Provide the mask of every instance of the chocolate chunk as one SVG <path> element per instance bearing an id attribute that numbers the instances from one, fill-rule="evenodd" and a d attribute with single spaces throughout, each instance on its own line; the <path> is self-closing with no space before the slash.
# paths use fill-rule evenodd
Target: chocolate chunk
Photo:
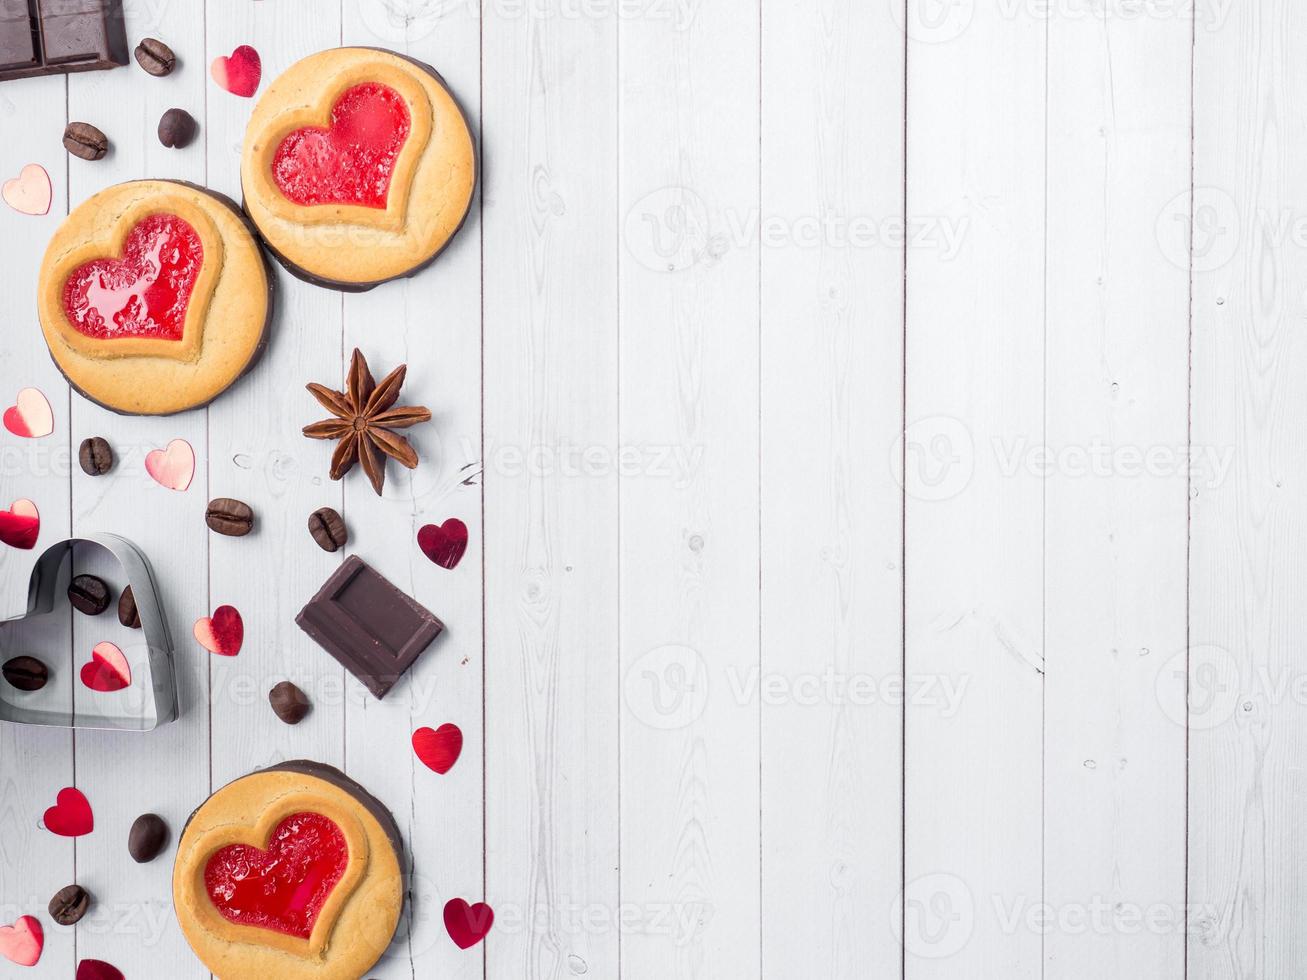
<path id="1" fill-rule="evenodd" d="M 127 64 L 128 52 L 120 0 L 0 0 L 0 80 L 111 68 Z"/>
<path id="2" fill-rule="evenodd" d="M 102 131 L 89 123 L 79 122 L 70 122 L 63 133 L 63 144 L 69 153 L 82 159 L 90 161 L 101 160 L 106 154 L 109 147 L 109 140 Z"/>
<path id="3" fill-rule="evenodd" d="M 45 664 L 37 658 L 29 656 L 18 656 L 7 661 L 0 668 L 0 672 L 8 683 L 16 689 L 27 692 L 37 691 L 44 687 L 49 677 L 49 671 Z"/>
<path id="4" fill-rule="evenodd" d="M 141 629 L 141 622 L 131 586 L 127 585 L 121 594 L 118 605 L 118 617 L 121 624 L 126 627 L 134 629 Z"/>
<path id="5" fill-rule="evenodd" d="M 348 542 L 348 533 L 340 514 L 330 507 L 323 507 L 311 514 L 308 521 L 308 529 L 315 542 L 326 552 L 335 552 Z"/>
<path id="6" fill-rule="evenodd" d="M 110 601 L 110 589 L 103 580 L 93 575 L 78 575 L 71 580 L 68 589 L 68 599 L 75 609 L 89 616 L 98 616 L 107 609 Z"/>
<path id="7" fill-rule="evenodd" d="M 147 37 L 140 42 L 134 52 L 135 59 L 142 69 L 152 76 L 161 77 L 169 75 L 174 69 L 176 65 L 176 56 L 170 47 L 165 43 L 154 38 Z"/>
<path id="8" fill-rule="evenodd" d="M 305 693 L 290 681 L 282 681 L 269 691 L 269 701 L 274 712 L 280 720 L 289 725 L 296 725 L 308 714 L 311 704 Z"/>
<path id="9" fill-rule="evenodd" d="M 112 449 L 107 441 L 100 436 L 84 439 L 79 448 L 79 462 L 82 469 L 87 475 L 96 476 L 106 474 L 114 465 L 114 455 Z"/>
<path id="10" fill-rule="evenodd" d="M 209 502 L 206 511 L 206 523 L 211 530 L 227 536 L 245 536 L 252 530 L 254 523 L 254 514 L 251 508 L 243 502 L 232 498 L 217 498 Z"/>
<path id="11" fill-rule="evenodd" d="M 194 140 L 199 126 L 193 116 L 184 109 L 170 108 L 163 114 L 158 125 L 157 134 L 160 142 L 163 146 L 171 148 L 185 148 Z"/>
<path id="12" fill-rule="evenodd" d="M 128 851 L 136 863 L 147 863 L 155 859 L 163 850 L 167 843 L 169 834 L 168 827 L 164 820 L 156 814 L 149 813 L 139 816 L 134 822 L 129 832 Z"/>
<path id="13" fill-rule="evenodd" d="M 443 629 L 443 624 L 431 613 L 356 556 L 350 556 L 297 615 L 296 622 L 300 628 L 361 681 L 376 698 L 382 699 Z"/>
<path id="14" fill-rule="evenodd" d="M 57 925 L 70 926 L 81 920 L 89 909 L 91 898 L 88 892 L 79 885 L 73 884 L 60 889 L 51 899 L 48 905 L 48 911 L 51 918 Z"/>

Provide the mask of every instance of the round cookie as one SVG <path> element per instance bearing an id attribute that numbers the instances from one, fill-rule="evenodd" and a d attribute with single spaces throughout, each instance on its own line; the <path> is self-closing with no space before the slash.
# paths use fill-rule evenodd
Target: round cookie
<path id="1" fill-rule="evenodd" d="M 246 129 L 241 168 L 244 207 L 272 252 L 293 274 L 314 283 L 348 291 L 361 291 L 420 270 L 443 250 L 465 221 L 473 199 L 477 172 L 475 146 L 465 115 L 441 77 L 431 67 L 389 51 L 356 46 L 321 51 L 296 63 L 270 84 L 256 105 Z"/>
<path id="2" fill-rule="evenodd" d="M 193 950 L 211 972 L 223 978 L 276 977 L 280 980 L 354 980 L 365 975 L 390 946 L 403 910 L 402 844 L 396 822 L 382 804 L 338 770 L 317 762 L 290 762 L 240 778 L 214 793 L 190 818 L 180 838 L 173 875 L 173 900 L 178 921 Z"/>
<path id="3" fill-rule="evenodd" d="M 89 198 L 67 217 L 50 240 L 40 270 L 37 304 L 42 330 L 53 359 L 72 385 L 91 400 L 124 414 L 164 415 L 202 406 L 223 392 L 252 365 L 262 351 L 273 307 L 271 270 L 242 213 L 230 199 L 200 187 L 175 181 L 145 180 L 114 185 Z"/>

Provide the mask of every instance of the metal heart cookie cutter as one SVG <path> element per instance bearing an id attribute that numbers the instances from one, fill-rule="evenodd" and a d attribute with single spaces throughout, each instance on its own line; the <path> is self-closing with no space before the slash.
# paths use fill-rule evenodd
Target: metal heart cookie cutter
<path id="1" fill-rule="evenodd" d="M 171 638 L 146 555 L 128 540 L 113 534 L 89 534 L 50 546 L 37 560 L 30 577 L 26 609 L 17 615 L 0 615 L 0 662 L 21 655 L 35 656 L 51 669 L 51 682 L 35 692 L 23 692 L 0 679 L 0 722 L 67 728 L 147 732 L 178 718 L 178 698 Z M 94 691 L 78 682 L 76 668 L 63 651 L 56 657 L 42 654 L 39 643 L 16 639 L 11 626 L 56 612 L 56 601 L 65 596 L 74 552 L 77 545 L 93 545 L 106 551 L 117 561 L 133 593 L 140 619 L 143 641 L 122 645 L 133 675 L 129 687 L 109 693 Z"/>

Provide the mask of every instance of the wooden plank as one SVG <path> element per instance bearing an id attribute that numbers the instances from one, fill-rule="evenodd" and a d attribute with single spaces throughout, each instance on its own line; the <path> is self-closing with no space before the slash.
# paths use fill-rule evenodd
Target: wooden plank
<path id="1" fill-rule="evenodd" d="M 171 862 L 166 856 L 144 866 L 131 861 L 126 845 L 129 828 L 139 814 L 156 811 L 177 831 L 208 791 L 208 681 L 205 661 L 193 656 L 187 633 L 203 604 L 207 582 L 204 506 L 206 413 L 198 410 L 167 419 L 120 416 L 73 396 L 72 445 L 97 434 L 111 442 L 118 462 L 109 477 L 90 478 L 75 466 L 72 483 L 73 532 L 111 531 L 134 541 L 150 558 L 174 640 L 182 714 L 179 721 L 147 735 L 89 733 L 77 739 L 77 781 L 97 814 L 94 835 L 78 843 L 78 878 L 97 899 L 96 913 L 77 925 L 77 956 L 107 960 L 128 975 L 206 976 L 171 915 Z M 203 120 L 206 78 L 201 62 L 204 45 L 203 19 L 178 4 L 159 11 L 150 28 L 192 62 L 166 79 L 152 80 L 136 66 L 68 78 L 68 117 L 97 125 L 110 137 L 112 153 L 101 161 L 70 160 L 70 203 L 74 207 L 104 187 L 146 175 L 205 183 L 205 154 L 203 140 L 184 150 L 165 149 L 155 137 L 159 118 L 167 108 L 181 105 Z M 145 455 L 175 439 L 186 439 L 197 451 L 195 479 L 187 492 L 170 491 L 156 484 L 144 470 Z M 117 643 L 132 662 L 141 662 L 143 634 L 122 628 L 111 611 L 95 619 L 74 617 L 74 662 L 80 666 L 101 639 Z M 79 709 L 101 696 L 78 685 Z M 118 590 L 125 584 L 120 572 L 104 576 Z"/>
<path id="2" fill-rule="evenodd" d="M 762 976 L 901 977 L 901 955 L 888 913 L 902 885 L 901 491 L 886 461 L 902 425 L 904 47 L 888 5 L 829 0 L 816 4 L 763 3 L 762 217 L 772 236 L 762 242 L 762 412 L 762 668 L 753 697 L 769 689 L 762 704 Z"/>
<path id="3" fill-rule="evenodd" d="M 759 667 L 759 243 L 746 227 L 759 206 L 759 9 L 752 4 L 703 5 L 688 24 L 655 16 L 622 24 L 621 40 L 621 197 L 625 253 L 621 261 L 620 444 L 640 454 L 641 466 L 621 484 L 621 650 L 624 690 L 621 736 L 622 899 L 638 908 L 641 925 L 623 935 L 623 975 L 634 979 L 760 975 L 760 705 L 736 693 L 735 681 Z"/>
<path id="4" fill-rule="evenodd" d="M 1187 534 L 1188 266 L 1182 226 L 1175 226 L 1177 250 L 1159 248 L 1157 222 L 1177 198 L 1185 200 L 1190 174 L 1191 23 L 1183 17 L 1054 18 L 1049 24 L 1046 458 L 1030 440 L 1012 442 L 1004 455 L 1010 466 L 1032 466 L 1046 477 L 1046 568 L 1045 897 L 1056 922 L 1045 938 L 1046 963 L 1062 977 L 1144 976 L 1176 980 L 1184 974 L 1185 729 L 1183 712 L 1160 711 L 1159 697 L 1183 706 L 1184 676 L 1172 662 L 1185 648 L 1185 561 Z"/>
<path id="5" fill-rule="evenodd" d="M 253 371 L 211 408 L 208 497 L 229 496 L 247 501 L 256 512 L 256 531 L 245 538 L 228 538 L 210 533 L 210 609 L 229 603 L 241 612 L 245 628 L 244 646 L 238 658 L 209 657 L 192 640 L 188 646 L 207 659 L 213 685 L 213 789 L 254 770 L 288 759 L 306 758 L 336 766 L 343 765 L 345 690 L 342 668 L 294 625 L 295 615 L 338 565 L 342 555 L 323 552 L 307 533 L 307 516 L 323 505 L 341 509 L 342 489 L 327 478 L 329 448 L 304 438 L 299 429 L 322 416 L 319 405 L 303 388 L 308 381 L 336 384 L 340 379 L 341 295 L 303 283 L 276 266 L 277 311 L 270 345 Z M 339 11 L 306 0 L 210 10 L 207 61 L 247 42 L 262 54 L 264 86 L 301 57 L 340 43 Z M 209 173 L 216 189 L 240 197 L 239 154 L 252 103 L 209 86 Z M 286 726 L 269 709 L 267 692 L 286 678 L 301 687 L 313 703 L 313 710 L 298 726 Z"/>
<path id="6" fill-rule="evenodd" d="M 50 213 L 43 217 L 25 216 L 0 205 L 0 261 L 10 285 L 0 297 L 0 318 L 7 326 L 8 341 L 0 353 L 0 370 L 4 378 L 0 401 L 12 405 L 20 387 L 38 387 L 52 404 L 55 432 L 39 440 L 22 439 L 0 429 L 0 508 L 8 509 L 14 500 L 26 498 L 36 503 L 42 520 L 37 549 L 27 552 L 0 546 L 0 584 L 4 597 L 4 615 L 17 615 L 24 609 L 32 566 L 44 549 L 70 535 L 70 392 L 41 338 L 35 302 L 38 271 L 47 241 L 67 213 L 67 168 L 60 140 L 65 123 L 66 85 L 60 77 L 6 83 L 0 93 L 0 131 L 24 130 L 24 139 L 0 141 L 0 182 L 17 175 L 24 166 L 37 161 L 48 171 L 54 192 Z M 0 784 L 0 915 L 5 924 L 24 914 L 38 915 L 46 926 L 43 957 L 31 976 L 70 976 L 75 966 L 75 931 L 50 925 L 44 911 L 51 894 L 76 878 L 76 845 L 42 830 L 41 816 L 61 788 L 74 784 L 73 736 L 66 730 L 4 724 L 0 726 L 0 759 L 8 760 Z M 40 656 L 54 670 L 51 682 L 41 696 L 67 707 L 73 696 L 70 619 L 66 610 L 19 626 L 5 627 L 4 659 L 24 652 Z"/>
<path id="7" fill-rule="evenodd" d="M 1307 68 L 1295 52 L 1307 28 L 1307 10 L 1287 0 L 1235 5 L 1219 31 L 1196 31 L 1194 159 L 1192 440 L 1195 446 L 1233 452 L 1228 476 L 1212 485 L 1195 485 L 1191 492 L 1189 901 L 1192 905 L 1188 977 L 1292 976 L 1307 957 L 1307 939 L 1299 925 L 1307 891 L 1299 870 L 1307 859 L 1301 819 L 1307 751 L 1302 722 L 1307 614 L 1301 600 L 1305 583 L 1302 486 L 1307 473 L 1301 422 L 1307 412 L 1307 350 L 1301 342 L 1302 303 L 1307 285 L 1304 251 L 1307 204 L 1300 173 L 1307 141 L 1296 99 L 1307 83 Z"/>
<path id="8" fill-rule="evenodd" d="M 369 359 L 377 379 L 401 362 L 409 365 L 402 403 L 427 405 L 434 414 L 433 422 L 407 431 L 422 460 L 415 472 L 390 462 L 383 499 L 377 497 L 360 470 L 344 479 L 345 514 L 354 535 L 349 547 L 438 615 L 448 630 L 411 671 L 410 677 L 379 703 L 351 678 L 346 717 L 348 771 L 393 808 L 408 845 L 412 877 L 408 927 L 386 959 L 369 974 L 377 978 L 416 976 L 482 978 L 485 946 L 462 951 L 447 937 L 441 912 L 447 899 L 481 900 L 484 894 L 482 722 L 481 459 L 481 228 L 475 215 L 434 266 L 415 277 L 345 298 L 345 355 L 358 346 Z M 386 3 L 370 0 L 346 7 L 344 43 L 385 46 L 434 66 L 448 82 L 473 121 L 480 113 L 480 19 L 474 6 L 454 5 L 442 16 L 388 21 Z M 460 762 L 443 777 L 425 768 L 408 748 L 414 729 L 456 723 L 465 736 Z M 418 528 L 455 517 L 469 527 L 469 550 L 454 571 L 437 567 L 415 544 Z"/>
<path id="9" fill-rule="evenodd" d="M 486 893 L 499 918 L 486 948 L 487 977 L 517 980 L 574 975 L 618 976 L 617 586 L 618 554 L 616 449 L 617 313 L 617 24 L 613 18 L 555 17 L 537 7 L 491 4 L 483 11 L 483 145 L 492 151 L 484 173 L 485 663 Z M 606 455 L 597 467 L 577 461 L 586 452 Z"/>
<path id="10" fill-rule="evenodd" d="M 1039 281 L 1044 259 L 1044 20 L 1007 16 L 999 5 L 965 5 L 970 20 L 935 19 L 936 4 L 911 0 L 912 43 L 908 53 L 907 212 L 965 224 L 965 241 L 955 257 L 938 250 L 908 248 L 906 366 L 905 668 L 907 677 L 930 677 L 964 694 L 951 713 L 939 704 L 908 704 L 906 709 L 905 894 L 901 904 L 908 978 L 1002 975 L 1010 980 L 1040 976 L 1040 935 L 1006 928 L 994 909 L 1041 898 L 1042 479 L 1024 472 L 1006 474 L 993 448 L 995 441 L 1020 437 L 1042 442 L 1044 309 Z"/>

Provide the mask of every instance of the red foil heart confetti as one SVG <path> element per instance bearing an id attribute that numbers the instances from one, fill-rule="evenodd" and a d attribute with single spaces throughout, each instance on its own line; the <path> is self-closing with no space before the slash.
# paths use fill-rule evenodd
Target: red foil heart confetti
<path id="1" fill-rule="evenodd" d="M 367 81 L 344 91 L 332 107 L 329 127 L 305 127 L 289 133 L 278 146 L 272 162 L 272 178 L 284 196 L 297 205 L 348 204 L 383 210 L 387 205 L 388 192 L 397 157 L 410 132 L 410 116 L 403 98 L 389 86 Z"/>
<path id="2" fill-rule="evenodd" d="M 20 390 L 13 405 L 5 410 L 3 416 L 4 427 L 13 434 L 25 438 L 40 438 L 50 435 L 54 429 L 53 413 L 49 402 L 39 389 L 28 387 Z"/>
<path id="3" fill-rule="evenodd" d="M 259 86 L 261 78 L 261 59 L 257 51 L 249 45 L 241 45 L 235 49 L 230 56 L 218 56 L 210 65 L 210 75 L 219 87 L 235 95 L 247 98 L 253 96 Z"/>
<path id="4" fill-rule="evenodd" d="M 239 843 L 219 849 L 209 860 L 204 871 L 205 890 L 218 912 L 231 922 L 308 939 L 320 912 L 348 866 L 349 855 L 346 837 L 335 823 L 319 813 L 305 812 L 289 816 L 275 828 L 265 850 Z"/>
<path id="5" fill-rule="evenodd" d="M 465 553 L 468 543 L 468 530 L 464 522 L 456 518 L 450 518 L 440 525 L 428 524 L 419 529 L 417 539 L 419 547 L 432 562 L 446 569 L 454 569 Z"/>
<path id="6" fill-rule="evenodd" d="M 236 656 L 242 647 L 244 631 L 242 618 L 236 607 L 225 605 L 215 610 L 211 617 L 203 617 L 196 621 L 193 632 L 197 641 L 212 653 L 223 656 Z"/>
<path id="7" fill-rule="evenodd" d="M 115 967 L 105 961 L 86 959 L 79 962 L 76 973 L 75 980 L 125 980 L 124 974 Z"/>
<path id="8" fill-rule="evenodd" d="M 0 955 L 20 966 L 27 967 L 35 966 L 41 958 L 44 942 L 43 928 L 39 920 L 29 915 L 23 915 L 13 924 L 0 927 Z"/>
<path id="9" fill-rule="evenodd" d="M 81 667 L 80 678 L 83 684 L 92 690 L 100 692 L 115 692 L 123 690 L 131 685 L 131 671 L 130 666 L 122 650 L 115 644 L 106 641 L 98 644 L 92 649 L 92 660 Z"/>
<path id="10" fill-rule="evenodd" d="M 0 542 L 21 550 L 31 550 L 38 540 L 40 528 L 40 517 L 36 505 L 31 500 L 21 499 L 12 504 L 9 510 L 0 512 Z"/>
<path id="11" fill-rule="evenodd" d="M 459 727 L 451 723 L 447 723 L 434 730 L 429 727 L 420 728 L 412 735 L 412 744 L 416 755 L 423 764 L 437 773 L 443 775 L 451 769 L 459 757 L 463 746 L 463 735 Z"/>
<path id="12" fill-rule="evenodd" d="M 96 339 L 112 340 L 129 337 L 154 338 L 175 341 L 182 339 L 188 305 L 203 263 L 204 252 L 202 242 L 192 226 L 175 214 L 160 213 L 148 216 L 135 225 L 128 234 L 121 259 L 101 258 L 81 265 L 70 274 L 64 285 L 63 302 L 69 323 L 80 333 Z"/>
<path id="13" fill-rule="evenodd" d="M 69 787 L 58 791 L 56 804 L 45 811 L 43 818 L 44 825 L 47 830 L 59 836 L 70 837 L 79 837 L 91 833 L 94 828 L 94 821 L 92 809 L 85 795 L 77 788 Z"/>
<path id="14" fill-rule="evenodd" d="M 446 903 L 444 910 L 444 921 L 447 931 L 454 943 L 462 949 L 467 949 L 481 941 L 489 932 L 493 924 L 494 914 L 490 906 L 484 903 L 478 903 L 471 905 L 461 898 L 455 898 Z"/>

